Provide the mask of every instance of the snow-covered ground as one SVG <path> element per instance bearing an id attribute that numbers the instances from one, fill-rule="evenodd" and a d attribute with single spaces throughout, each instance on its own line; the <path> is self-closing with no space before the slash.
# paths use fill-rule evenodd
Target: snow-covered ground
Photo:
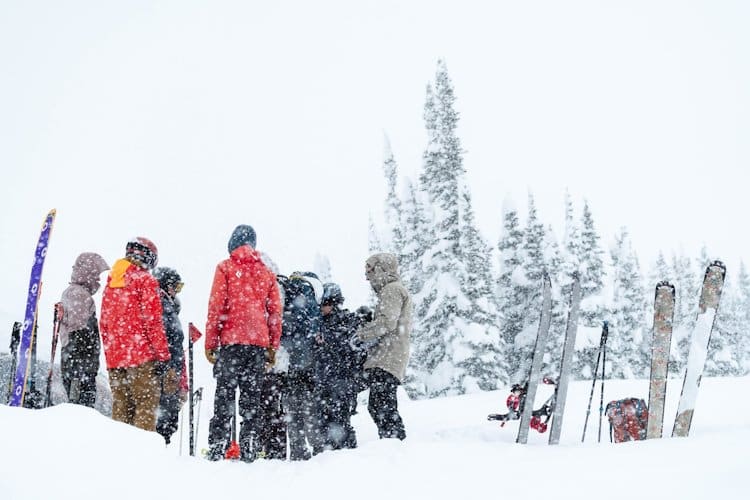
<path id="1" fill-rule="evenodd" d="M 251 498 L 372 499 L 576 498 L 747 499 L 747 479 L 750 469 L 746 448 L 750 442 L 750 378 L 704 379 L 690 437 L 613 445 L 608 442 L 605 420 L 601 445 L 596 443 L 599 389 L 597 385 L 586 444 L 580 442 L 591 382 L 572 383 L 560 446 L 546 446 L 547 436 L 532 431 L 528 446 L 514 444 L 517 426 L 514 422 L 503 428 L 485 419 L 488 413 L 504 411 L 505 390 L 424 401 L 408 401 L 402 393 L 401 406 L 408 434 L 407 441 L 377 440 L 375 429 L 363 405 L 354 420 L 360 443 L 359 449 L 327 452 L 306 462 L 259 461 L 250 465 L 238 462 L 213 463 L 179 454 L 179 439 L 166 449 L 160 437 L 110 420 L 94 411 L 68 404 L 36 411 L 0 406 L 0 427 L 3 433 L 0 464 L 0 498 L 6 500 L 29 499 L 86 499 Z M 646 381 L 606 381 L 604 402 L 629 396 L 648 398 Z M 670 380 L 664 430 L 669 436 L 680 387 L 679 380 Z M 210 405 L 203 405 L 198 446 L 205 446 L 206 429 L 211 412 Z"/>

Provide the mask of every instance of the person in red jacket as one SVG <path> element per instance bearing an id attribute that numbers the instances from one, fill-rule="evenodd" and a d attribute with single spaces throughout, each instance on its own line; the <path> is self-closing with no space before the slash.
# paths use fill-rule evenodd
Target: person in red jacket
<path id="1" fill-rule="evenodd" d="M 239 436 L 240 458 L 246 462 L 253 462 L 259 453 L 258 437 L 262 423 L 259 410 L 261 403 L 261 391 L 266 362 L 273 364 L 281 335 L 282 310 L 275 274 L 268 269 L 255 249 L 256 241 L 255 231 L 248 225 L 239 225 L 234 231 L 228 243 L 229 258 L 219 263 L 216 269 L 209 301 L 205 340 L 206 358 L 214 365 L 213 372 L 216 382 L 214 414 L 209 426 L 209 460 L 219 460 L 224 457 L 231 440 L 231 421 L 234 414 L 235 390 L 239 388 L 239 413 L 242 421 Z"/>
<path id="2" fill-rule="evenodd" d="M 170 353 L 163 323 L 158 281 L 148 272 L 156 266 L 158 255 L 156 246 L 147 238 L 139 237 L 127 242 L 125 258 L 117 261 L 113 266 L 103 293 L 100 328 L 113 399 L 112 419 L 124 422 L 145 430 L 155 431 L 160 394 L 161 381 Z"/>

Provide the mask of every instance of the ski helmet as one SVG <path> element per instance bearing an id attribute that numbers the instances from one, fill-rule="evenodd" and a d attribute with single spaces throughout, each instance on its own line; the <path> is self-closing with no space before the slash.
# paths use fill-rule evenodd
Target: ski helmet
<path id="1" fill-rule="evenodd" d="M 339 305 L 343 304 L 344 300 L 340 287 L 334 283 L 325 283 L 323 286 L 323 294 L 321 304 L 324 305 Z"/>
<path id="2" fill-rule="evenodd" d="M 154 270 L 154 276 L 159 283 L 160 288 L 166 291 L 171 287 L 176 289 L 181 288 L 182 282 L 181 277 L 176 270 L 168 267 L 159 267 Z"/>
<path id="3" fill-rule="evenodd" d="M 126 249 L 126 258 L 127 258 L 138 263 L 143 267 L 150 270 L 154 268 L 158 261 L 158 250 L 155 244 L 150 240 L 144 237 L 136 237 L 127 242 Z"/>

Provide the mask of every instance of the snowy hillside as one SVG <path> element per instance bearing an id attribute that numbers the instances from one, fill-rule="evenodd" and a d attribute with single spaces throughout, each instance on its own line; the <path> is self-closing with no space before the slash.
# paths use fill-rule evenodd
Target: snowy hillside
<path id="1" fill-rule="evenodd" d="M 622 444 L 596 443 L 598 411 L 594 407 L 585 446 L 579 443 L 591 382 L 576 382 L 571 388 L 560 447 L 546 446 L 547 436 L 532 432 L 528 446 L 514 444 L 516 424 L 501 427 L 485 420 L 486 414 L 504 409 L 505 391 L 416 402 L 401 400 L 408 436 L 405 442 L 377 440 L 374 426 L 362 406 L 354 421 L 360 443 L 359 449 L 323 453 L 308 462 L 213 463 L 180 455 L 178 442 L 165 449 L 160 437 L 111 420 L 85 408 L 67 405 L 36 411 L 0 406 L 0 425 L 4 434 L 0 464 L 0 497 L 6 500 L 45 499 L 255 498 L 397 499 L 401 498 L 472 499 L 495 497 L 519 499 L 555 494 L 554 498 L 629 498 L 732 499 L 747 498 L 746 480 L 750 467 L 746 458 L 750 434 L 750 402 L 745 396 L 750 388 L 750 378 L 704 379 L 691 437 Z M 605 402 L 628 396 L 647 397 L 647 383 L 642 381 L 606 381 Z M 669 433 L 680 385 L 673 381 L 669 387 L 665 432 Z M 210 410 L 204 404 L 200 433 L 204 444 Z M 594 405 L 598 408 L 598 385 Z"/>

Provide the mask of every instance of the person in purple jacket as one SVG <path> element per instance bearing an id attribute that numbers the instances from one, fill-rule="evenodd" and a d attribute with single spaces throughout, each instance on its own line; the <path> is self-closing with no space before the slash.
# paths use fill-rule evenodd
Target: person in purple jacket
<path id="1" fill-rule="evenodd" d="M 63 315 L 60 323 L 61 369 L 64 389 L 70 403 L 93 407 L 96 399 L 96 378 L 99 368 L 99 358 L 101 347 L 96 309 L 92 296 L 96 293 L 100 286 L 100 274 L 109 269 L 109 265 L 99 254 L 87 252 L 79 255 L 74 263 L 70 283 L 62 295 L 61 301 L 63 309 Z"/>

